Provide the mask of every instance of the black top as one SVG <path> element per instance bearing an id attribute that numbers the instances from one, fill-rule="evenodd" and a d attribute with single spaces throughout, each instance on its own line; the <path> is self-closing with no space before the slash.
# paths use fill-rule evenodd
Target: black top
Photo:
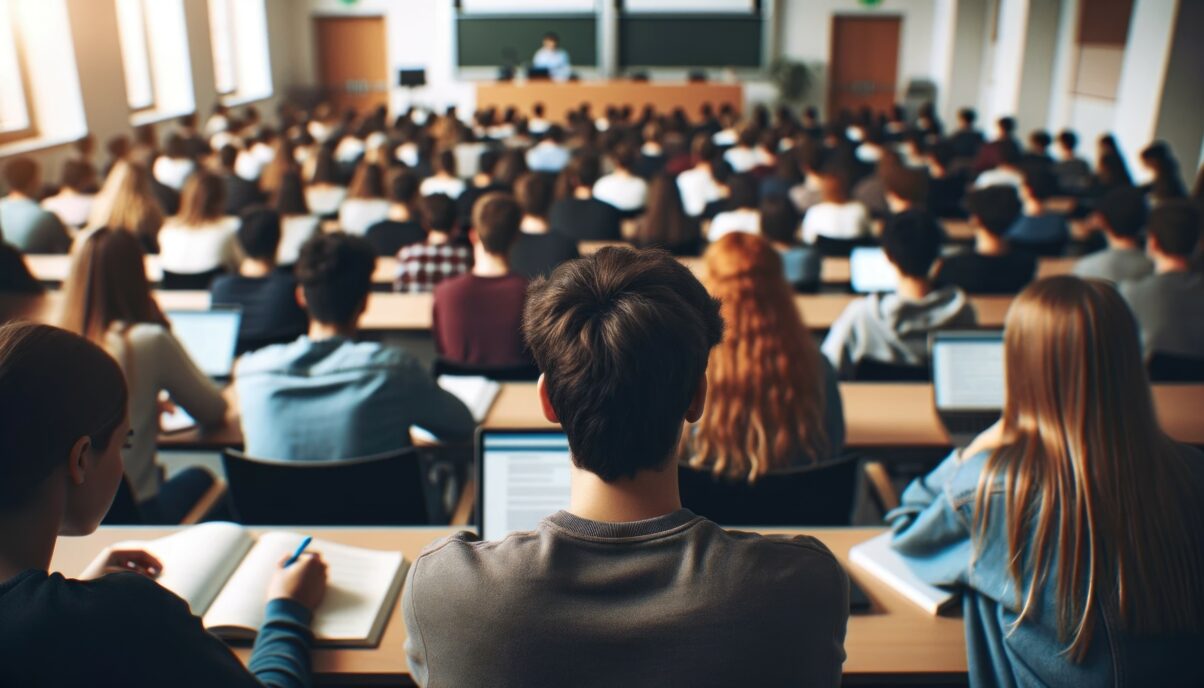
<path id="1" fill-rule="evenodd" d="M 565 198 L 554 203 L 549 213 L 549 224 L 552 231 L 579 241 L 616 241 L 621 238 L 620 229 L 621 215 L 619 210 L 612 205 L 596 199 Z"/>
<path id="2" fill-rule="evenodd" d="M 963 206 L 963 200 L 966 192 L 967 180 L 962 174 L 950 174 L 943 177 L 932 177 L 929 182 L 928 208 L 933 215 L 940 218 L 966 218 L 967 214 Z"/>
<path id="3" fill-rule="evenodd" d="M 427 236 L 426 230 L 419 222 L 413 221 L 400 222 L 391 220 L 384 220 L 369 227 L 365 234 L 365 238 L 374 248 L 377 256 L 395 256 L 402 247 L 424 242 Z"/>
<path id="4" fill-rule="evenodd" d="M 242 317 L 239 331 L 237 351 L 241 353 L 253 350 L 269 344 L 291 342 L 308 330 L 308 321 L 306 313 L 298 304 L 295 297 L 296 281 L 290 273 L 275 271 L 265 277 L 254 278 L 237 275 L 224 275 L 214 281 L 211 288 L 211 302 L 216 305 L 236 305 L 242 307 Z"/>
<path id="5" fill-rule="evenodd" d="M 164 216 L 168 217 L 176 215 L 179 211 L 180 207 L 180 194 L 173 189 L 161 183 L 151 175 L 150 183 L 152 195 L 155 198 L 163 212 Z"/>
<path id="6" fill-rule="evenodd" d="M 232 173 L 228 173 L 223 176 L 222 180 L 225 190 L 225 214 L 233 216 L 240 215 L 246 208 L 265 202 L 265 198 L 257 184 L 248 181 Z"/>
<path id="7" fill-rule="evenodd" d="M 530 279 L 539 276 L 546 276 L 562 262 L 579 257 L 576 241 L 556 233 L 550 232 L 546 234 L 535 234 L 521 233 L 511 250 L 510 257 L 512 271 Z"/>
<path id="8" fill-rule="evenodd" d="M 957 286 L 972 294 L 1013 294 L 1018 292 L 1033 279 L 1036 271 L 1036 259 L 1030 254 L 1023 252 L 1013 252 L 997 256 L 985 255 L 968 251 L 943 258 L 934 280 L 936 287 Z"/>
<path id="9" fill-rule="evenodd" d="M 490 192 L 510 192 L 509 188 L 502 184 L 492 183 L 483 187 L 469 185 L 456 200 L 458 223 L 461 230 L 466 230 L 471 227 L 473 206 L 480 197 Z"/>
<path id="10" fill-rule="evenodd" d="M 666 166 L 667 158 L 663 153 L 658 155 L 652 155 L 640 153 L 638 158 L 632 171 L 637 175 L 645 179 L 650 179 L 661 173 Z"/>

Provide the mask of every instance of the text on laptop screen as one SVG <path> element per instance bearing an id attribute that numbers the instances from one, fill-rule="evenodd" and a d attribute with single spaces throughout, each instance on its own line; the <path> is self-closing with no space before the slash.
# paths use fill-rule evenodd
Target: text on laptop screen
<path id="1" fill-rule="evenodd" d="M 939 411 L 988 411 L 1001 409 L 1004 401 L 1004 352 L 1002 334 L 997 332 L 980 333 L 938 333 L 934 339 L 932 357 L 935 404 Z"/>
<path id="2" fill-rule="evenodd" d="M 850 281 L 854 292 L 861 293 L 893 292 L 897 289 L 898 275 L 894 267 L 886 257 L 884 252 L 881 248 L 871 247 L 858 247 L 853 249 L 850 255 Z"/>
<path id="3" fill-rule="evenodd" d="M 211 377 L 226 377 L 231 374 L 242 312 L 235 309 L 206 311 L 172 311 L 167 313 L 173 333 L 202 372 Z"/>
<path id="4" fill-rule="evenodd" d="M 562 433 L 487 433 L 482 434 L 481 469 L 481 483 L 483 531 L 481 535 L 486 540 L 502 539 L 510 532 L 533 530 L 544 517 L 569 507 L 571 458 L 567 438 Z"/>

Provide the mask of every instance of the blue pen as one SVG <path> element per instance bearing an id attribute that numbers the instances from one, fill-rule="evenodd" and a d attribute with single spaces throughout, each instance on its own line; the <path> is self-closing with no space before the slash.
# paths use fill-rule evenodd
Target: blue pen
<path id="1" fill-rule="evenodd" d="M 306 536 L 289 559 L 284 563 L 284 569 L 295 563 L 313 540 L 312 536 Z"/>

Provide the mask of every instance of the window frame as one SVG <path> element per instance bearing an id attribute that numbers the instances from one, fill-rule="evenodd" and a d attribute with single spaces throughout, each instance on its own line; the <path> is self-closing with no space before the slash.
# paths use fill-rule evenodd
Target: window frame
<path id="1" fill-rule="evenodd" d="M 17 26 L 13 3 L 6 0 L 0 0 L 0 11 L 8 13 L 9 26 L 16 65 L 17 77 L 23 94 L 26 125 L 20 128 L 4 129 L 0 128 L 0 145 L 37 137 L 39 133 L 36 104 L 33 97 L 30 74 L 23 37 Z"/>
<path id="2" fill-rule="evenodd" d="M 159 102 L 152 46 L 150 36 L 151 28 L 146 10 L 146 3 L 150 0 L 131 0 L 138 7 L 138 15 L 141 26 L 141 36 L 142 50 L 145 57 L 147 89 L 149 93 L 149 101 L 144 105 L 135 105 L 130 102 L 128 75 L 122 73 L 126 80 L 126 101 L 130 114 L 134 115 L 153 112 L 158 108 Z M 119 19 L 118 36 L 118 48 L 121 53 L 123 70 L 126 70 L 126 57 L 122 48 L 123 41 L 120 35 L 120 17 L 121 11 L 118 6 L 117 10 Z M 116 6 L 121 0 L 113 0 Z"/>

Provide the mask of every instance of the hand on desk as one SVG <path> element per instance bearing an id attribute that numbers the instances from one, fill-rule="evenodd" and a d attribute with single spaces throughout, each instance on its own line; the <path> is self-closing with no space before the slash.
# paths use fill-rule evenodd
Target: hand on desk
<path id="1" fill-rule="evenodd" d="M 280 567 L 274 575 L 268 590 L 268 599 L 291 599 L 312 611 L 319 606 L 325 595 L 327 584 L 327 567 L 318 552 L 306 552 L 299 557 L 295 563 L 285 569 L 285 564 L 291 557 L 285 557 L 280 562 Z"/>
<path id="2" fill-rule="evenodd" d="M 147 552 L 142 550 L 106 548 L 89 566 L 79 577 L 85 580 L 92 580 L 111 573 L 126 572 L 136 572 L 154 580 L 162 572 L 162 564 L 153 556 Z"/>

